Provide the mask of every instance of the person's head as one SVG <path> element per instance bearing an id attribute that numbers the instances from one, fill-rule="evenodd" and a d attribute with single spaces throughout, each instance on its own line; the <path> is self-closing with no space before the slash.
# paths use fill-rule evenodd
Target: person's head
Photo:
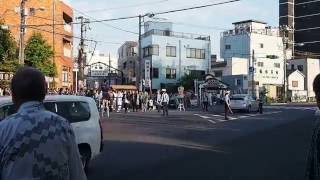
<path id="1" fill-rule="evenodd" d="M 34 68 L 30 67 L 23 67 L 18 70 L 14 76 L 11 82 L 12 101 L 18 109 L 23 103 L 31 101 L 36 101 L 43 102 L 44 99 L 47 92 L 47 85 L 45 80 L 45 76 L 38 70 Z"/>
<path id="2" fill-rule="evenodd" d="M 315 78 L 313 84 L 313 89 L 315 93 L 316 98 L 318 107 L 320 108 L 320 74 L 318 74 Z"/>

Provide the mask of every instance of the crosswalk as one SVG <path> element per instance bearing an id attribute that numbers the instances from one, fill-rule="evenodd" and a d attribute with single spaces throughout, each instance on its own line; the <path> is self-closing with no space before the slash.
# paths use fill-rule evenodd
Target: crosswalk
<path id="1" fill-rule="evenodd" d="M 312 106 L 264 106 L 265 109 L 271 109 L 286 110 L 310 110 L 314 111 L 318 109 L 316 106 L 310 107 Z"/>
<path id="2" fill-rule="evenodd" d="M 227 118 L 229 119 L 227 120 L 226 121 L 224 115 L 220 114 L 193 114 L 193 115 L 198 117 L 209 122 L 210 123 L 214 124 L 221 123 L 229 121 L 233 121 L 237 120 L 250 118 L 258 116 L 266 115 L 277 114 L 282 112 L 280 111 L 274 111 L 270 112 L 267 112 L 263 114 L 247 114 L 233 115 Z"/>

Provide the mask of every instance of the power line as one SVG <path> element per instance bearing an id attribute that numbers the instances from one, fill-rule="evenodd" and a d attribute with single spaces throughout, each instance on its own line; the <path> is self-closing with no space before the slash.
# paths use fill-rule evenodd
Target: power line
<path id="1" fill-rule="evenodd" d="M 209 4 L 205 5 L 197 6 L 186 8 L 179 9 L 167 11 L 155 13 L 152 14 L 156 15 L 167 14 L 172 13 L 184 11 L 190 10 L 199 9 L 207 7 L 215 6 L 220 5 L 232 3 L 240 1 L 241 0 L 231 0 L 223 2 Z"/>
<path id="2" fill-rule="evenodd" d="M 99 22 L 102 24 L 109 27 L 119 30 L 125 32 L 134 34 L 138 34 L 138 33 L 131 31 L 126 30 L 119 27 L 114 26 L 109 24 L 103 23 L 105 22 Z M 75 11 L 94 20 L 97 21 L 95 20 L 99 20 L 95 18 L 86 14 L 87 13 L 84 13 L 76 9 L 74 9 Z"/>
<path id="3" fill-rule="evenodd" d="M 92 42 L 102 43 L 109 44 L 119 45 L 122 43 L 112 42 L 102 41 L 90 39 L 84 39 L 85 41 Z M 46 30 L 34 27 L 28 27 L 28 28 L 36 30 L 45 32 L 50 33 L 52 33 L 52 31 L 48 30 Z M 55 32 L 56 36 L 57 35 L 65 36 L 67 34 L 59 33 Z M 69 36 L 69 37 L 77 39 L 81 39 L 81 37 L 75 36 Z"/>
<path id="4" fill-rule="evenodd" d="M 142 3 L 131 5 L 116 7 L 107 8 L 103 9 L 98 9 L 86 11 L 84 12 L 89 13 L 95 13 L 103 11 L 105 12 L 106 11 L 121 9 L 131 8 L 134 7 L 138 7 L 142 6 L 151 5 L 167 2 L 170 0 L 160 0 L 162 1 L 148 2 Z"/>
<path id="5" fill-rule="evenodd" d="M 232 3 L 237 2 L 242 0 L 230 0 L 228 1 L 227 1 L 216 3 L 209 4 L 205 5 L 197 6 L 186 8 L 179 9 L 167 11 L 154 13 L 151 13 L 151 15 L 159 15 L 172 13 L 185 11 L 190 10 L 198 9 L 215 6 Z M 106 19 L 90 21 L 84 22 L 87 23 L 93 23 L 108 22 L 122 20 L 132 19 L 140 17 L 138 16 L 140 15 L 136 15 L 132 16 L 122 17 L 116 18 Z M 52 24 L 35 24 L 33 25 L 26 25 L 29 26 L 52 26 Z M 74 22 L 70 24 L 80 24 L 80 22 Z M 62 23 L 60 24 L 54 24 L 57 25 L 64 25 L 67 23 Z"/>

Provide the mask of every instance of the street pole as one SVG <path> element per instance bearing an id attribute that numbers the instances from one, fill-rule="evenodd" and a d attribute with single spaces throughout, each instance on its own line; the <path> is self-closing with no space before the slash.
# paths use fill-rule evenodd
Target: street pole
<path id="1" fill-rule="evenodd" d="M 111 61 L 110 52 L 109 54 L 109 64 L 108 73 L 109 87 L 111 86 L 111 76 L 110 78 L 111 68 L 110 70 L 111 66 Z"/>
<path id="2" fill-rule="evenodd" d="M 52 16 L 52 41 L 53 45 L 52 43 L 53 53 L 53 63 L 55 66 L 55 11 L 56 7 L 55 4 L 55 0 L 52 0 L 52 9 L 53 7 Z M 55 88 L 56 84 L 55 86 L 56 82 L 55 84 L 55 78 L 53 75 L 53 88 Z"/>
<path id="3" fill-rule="evenodd" d="M 287 82 L 286 77 L 286 71 L 287 55 L 287 44 L 286 46 L 287 42 L 286 36 L 287 30 L 288 28 L 286 26 L 282 26 L 281 28 L 280 26 L 280 30 L 282 34 L 283 48 L 284 61 L 283 66 L 283 70 L 284 76 L 283 74 L 284 79 L 283 84 L 283 88 L 284 102 L 288 101 L 287 100 L 287 89 L 286 80 Z"/>
<path id="4" fill-rule="evenodd" d="M 81 16 L 76 19 L 80 19 L 81 29 L 80 41 L 80 45 L 78 57 L 78 65 L 79 67 L 78 80 L 82 82 L 83 84 L 84 80 L 84 30 L 85 26 L 84 21 L 84 17 L 82 16 Z"/>
<path id="5" fill-rule="evenodd" d="M 19 51 L 19 64 L 24 65 L 24 47 L 25 49 L 24 44 L 24 39 L 26 23 L 26 19 L 25 4 L 27 0 L 21 0 L 20 7 L 20 34 Z"/>
<path id="6" fill-rule="evenodd" d="M 252 65 L 250 72 L 251 70 L 252 80 L 252 93 L 253 97 L 256 97 L 255 86 L 254 74 L 254 70 L 255 56 L 255 52 L 256 51 L 252 50 L 252 62 L 251 67 Z"/>
<path id="7" fill-rule="evenodd" d="M 143 86 L 142 81 L 142 51 L 141 38 L 141 34 L 142 32 L 141 27 L 142 21 L 142 17 L 143 16 L 139 15 L 139 42 L 138 46 L 139 50 L 139 74 L 138 73 L 139 77 L 138 81 L 141 85 L 141 87 Z"/>

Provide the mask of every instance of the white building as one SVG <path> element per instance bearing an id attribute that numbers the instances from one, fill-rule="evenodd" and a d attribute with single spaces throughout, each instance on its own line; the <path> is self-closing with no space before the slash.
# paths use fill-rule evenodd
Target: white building
<path id="1" fill-rule="evenodd" d="M 288 97 L 290 97 L 292 103 L 293 102 L 303 102 L 307 101 L 307 92 L 305 89 L 305 75 L 301 72 L 298 70 L 294 70 L 293 72 L 289 74 L 287 82 L 288 82 Z"/>
<path id="2" fill-rule="evenodd" d="M 278 29 L 269 27 L 266 23 L 252 20 L 243 21 L 234 23 L 234 29 L 222 33 L 220 42 L 221 54 L 221 58 L 231 61 L 236 61 L 232 58 L 236 57 L 246 59 L 248 60 L 247 69 L 243 64 L 239 65 L 235 63 L 228 63 L 233 65 L 237 71 L 245 72 L 249 79 L 249 90 L 252 91 L 252 77 L 254 77 L 255 90 L 255 94 L 258 95 L 258 90 L 263 87 L 268 89 L 270 96 L 275 98 L 281 96 L 281 88 L 283 88 L 284 80 L 284 66 L 283 47 L 282 38 L 280 37 Z M 249 72 L 249 68 L 252 73 L 254 68 L 254 76 Z"/>
<path id="3" fill-rule="evenodd" d="M 158 89 L 167 87 L 171 85 L 176 85 L 182 77 L 189 73 L 195 73 L 203 75 L 207 73 L 209 70 L 211 58 L 211 42 L 209 36 L 200 35 L 185 33 L 173 32 L 172 23 L 146 22 L 145 25 L 145 35 L 143 33 L 141 45 L 143 49 L 143 61 L 142 65 L 144 80 L 152 79 L 152 89 Z"/>
<path id="4" fill-rule="evenodd" d="M 304 90 L 307 90 L 307 94 L 308 100 L 315 100 L 315 94 L 313 91 L 313 82 L 315 78 L 320 72 L 320 60 L 318 59 L 313 59 L 307 58 L 309 59 L 300 59 L 290 60 L 288 64 L 288 69 L 294 71 L 294 70 L 298 70 L 302 72 L 303 73 L 305 77 L 304 84 Z"/>
<path id="5" fill-rule="evenodd" d="M 95 53 L 93 55 L 89 53 L 87 55 L 87 64 L 90 65 L 100 62 L 105 64 L 109 65 L 109 55 L 107 54 L 100 53 L 99 51 L 95 51 Z M 110 64 L 112 68 L 118 68 L 118 60 L 115 58 L 114 57 L 110 57 Z"/>

